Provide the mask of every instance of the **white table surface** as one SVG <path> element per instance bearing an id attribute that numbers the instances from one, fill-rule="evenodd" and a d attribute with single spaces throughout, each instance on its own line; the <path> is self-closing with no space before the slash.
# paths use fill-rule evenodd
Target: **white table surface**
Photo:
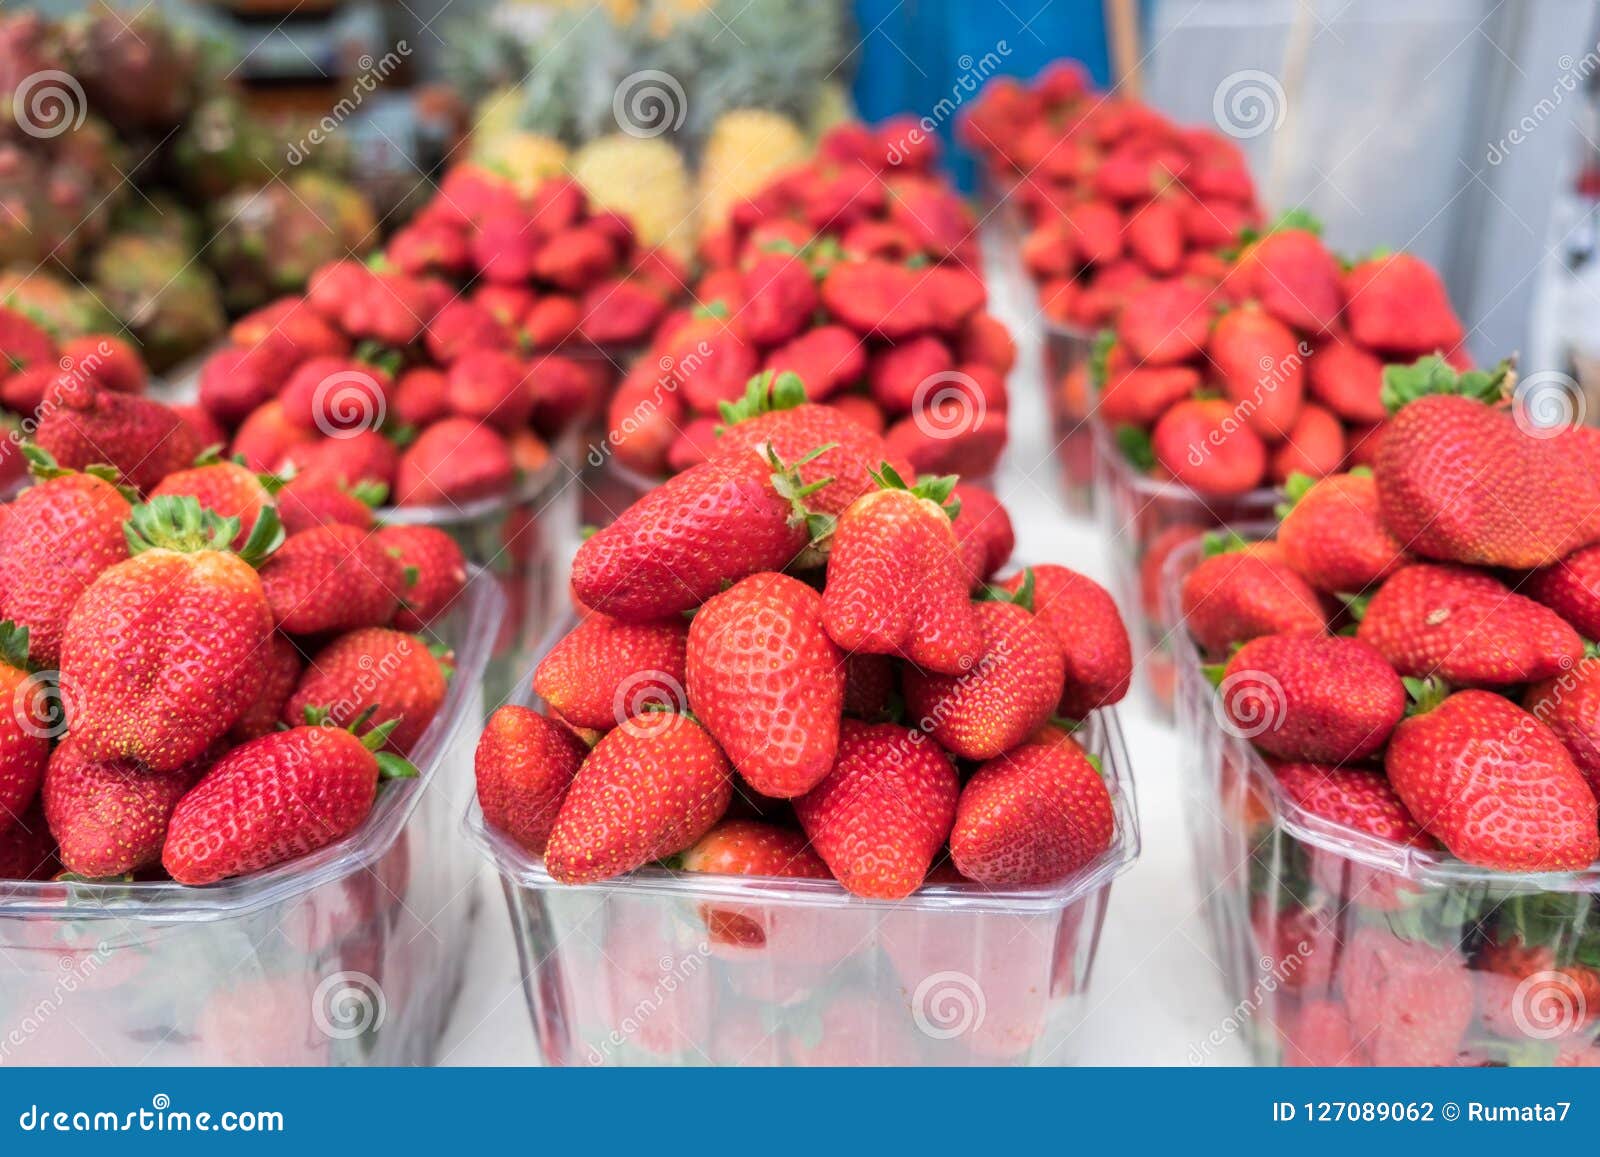
<path id="1" fill-rule="evenodd" d="M 1202 1042 L 1223 1028 L 1233 1003 L 1224 995 L 1204 924 L 1181 811 L 1177 735 L 1152 713 L 1136 680 L 1135 692 L 1120 710 L 1134 772 L 1143 848 L 1139 861 L 1114 885 L 1089 992 L 1091 1009 L 1081 1029 L 1080 1054 L 1090 1063 L 1113 1065 L 1187 1065 L 1203 1054 L 1207 1064 L 1248 1064 L 1248 1054 L 1239 1036 L 1228 1036 L 1219 1046 Z M 1066 513 L 1059 494 L 1036 330 L 1024 287 L 990 260 L 991 307 L 1018 335 L 1019 361 L 1011 379 L 1011 441 L 995 487 L 1015 523 L 1020 557 L 1060 562 L 1106 582 L 1107 554 L 1093 521 Z M 498 884 L 486 874 L 479 881 L 484 906 L 475 941 L 470 947 L 465 985 L 441 1049 L 440 1063 L 451 1065 L 539 1064 L 521 984 L 518 961 Z"/>

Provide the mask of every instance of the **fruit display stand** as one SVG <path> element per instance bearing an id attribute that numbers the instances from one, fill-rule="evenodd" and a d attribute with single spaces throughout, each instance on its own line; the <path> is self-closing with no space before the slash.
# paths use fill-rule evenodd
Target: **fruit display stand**
<path id="1" fill-rule="evenodd" d="M 501 875 L 540 1058 L 551 1065 L 913 1065 L 1070 1064 L 1078 1060 L 1073 1032 L 1088 1007 L 1087 993 L 1113 881 L 1137 859 L 1140 840 L 1131 774 L 1116 713 L 1102 710 L 1089 720 L 1080 739 L 1099 760 L 1112 792 L 1117 827 L 1110 848 L 1070 879 L 1048 888 L 993 892 L 973 884 L 929 884 L 902 902 L 875 901 L 848 894 L 836 882 L 674 872 L 656 865 L 602 884 L 574 887 L 552 881 L 541 861 L 486 825 L 475 802 L 466 817 L 467 834 Z"/>
<path id="2" fill-rule="evenodd" d="M 454 651 L 456 666 L 447 701 L 411 754 L 421 775 L 383 788 L 367 822 L 351 836 L 303 858 L 205 888 L 153 881 L 0 882 L 0 953 L 8 963 L 0 1004 L 11 1027 L 0 1043 L 0 1062 L 28 1065 L 342 1065 L 430 1063 L 454 1003 L 464 970 L 461 946 L 476 919 L 473 856 L 457 832 L 483 701 L 481 679 L 503 600 L 488 575 L 475 569 L 457 605 L 432 631 Z"/>
<path id="3" fill-rule="evenodd" d="M 1139 671 L 1159 716 L 1171 719 L 1174 681 L 1170 635 L 1175 621 L 1162 607 L 1161 569 L 1175 548 L 1220 527 L 1270 518 L 1282 492 L 1263 487 L 1232 498 L 1207 498 L 1180 484 L 1157 480 L 1139 473 L 1122 453 L 1104 424 L 1092 417 L 1088 421 L 1095 443 L 1095 512 L 1111 558 L 1111 589 L 1127 621 Z"/>

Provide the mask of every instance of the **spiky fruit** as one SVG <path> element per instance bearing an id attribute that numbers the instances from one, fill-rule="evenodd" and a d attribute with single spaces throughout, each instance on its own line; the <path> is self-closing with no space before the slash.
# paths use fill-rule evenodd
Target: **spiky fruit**
<path id="1" fill-rule="evenodd" d="M 333 725 L 354 728 L 363 736 L 372 733 L 366 727 L 384 731 L 390 750 L 408 754 L 429 727 L 448 693 L 447 669 L 418 636 L 382 627 L 367 627 L 340 635 L 314 655 L 282 710 L 281 721 L 291 726 L 310 709 L 324 710 Z"/>
<path id="2" fill-rule="evenodd" d="M 635 715 L 601 739 L 582 763 L 561 806 L 545 850 L 545 865 L 551 876 L 562 883 L 585 883 L 611 878 L 690 847 L 722 818 L 731 797 L 731 766 L 707 731 L 687 716 L 669 711 Z"/>
<path id="3" fill-rule="evenodd" d="M 1505 871 L 1563 871 L 1588 867 L 1600 854 L 1596 799 L 1561 742 L 1545 724 L 1499 695 L 1470 689 L 1450 696 L 1434 709 L 1405 720 L 1393 733 L 1384 761 L 1389 780 L 1414 817 L 1461 861 Z"/>
<path id="4" fill-rule="evenodd" d="M 1114 704 L 1126 697 L 1132 678 L 1131 642 L 1120 612 L 1108 591 L 1091 579 L 1054 563 L 1030 568 L 1034 581 L 1033 601 L 1036 615 L 1059 642 L 1064 662 L 1063 692 L 1055 713 L 1070 719 L 1082 719 L 1097 708 Z M 1006 579 L 1001 588 L 1017 595 L 1027 581 L 1027 571 Z"/>
<path id="5" fill-rule="evenodd" d="M 86 758 L 70 736 L 51 755 L 42 790 L 44 812 L 60 847 L 61 861 L 66 870 L 90 878 L 118 877 L 159 863 L 171 815 L 182 796 L 197 782 L 209 763 L 205 759 L 176 770 L 154 772 L 131 760 L 96 761 Z"/>
<path id="6" fill-rule="evenodd" d="M 628 623 L 594 612 L 583 619 L 544 656 L 534 673 L 533 690 L 565 721 L 574 726 L 607 732 L 650 705 L 684 709 L 688 626 L 679 618 L 642 623 Z"/>
<path id="7" fill-rule="evenodd" d="M 1423 678 L 1437 676 L 1456 686 L 1503 686 L 1548 678 L 1574 666 L 1584 657 L 1584 640 L 1552 610 L 1511 591 L 1493 576 L 1466 567 L 1420 564 L 1401 569 L 1380 586 L 1366 606 L 1357 637 L 1373 645 L 1401 675 Z"/>
<path id="8" fill-rule="evenodd" d="M 765 572 L 745 578 L 704 603 L 689 627 L 686 671 L 689 706 L 747 782 L 763 795 L 791 799 L 811 789 L 830 771 L 836 755 L 845 679 L 845 657 L 822 627 L 823 598 L 811 587 L 787 575 Z"/>
<path id="9" fill-rule="evenodd" d="M 1355 594 L 1389 577 L 1409 560 L 1403 544 L 1390 533 L 1382 521 L 1376 481 L 1368 474 L 1338 474 L 1316 481 L 1291 479 L 1288 491 L 1292 505 L 1279 526 L 1277 538 L 1286 562 L 1311 585 L 1325 592 Z"/>
<path id="10" fill-rule="evenodd" d="M 992 887 L 1041 885 L 1059 882 L 1090 863 L 1110 846 L 1116 824 L 1110 794 L 1095 767 L 1077 744 L 1068 739 L 1049 744 L 1023 744 L 981 765 L 962 790 L 950 839 L 951 856 L 962 875 Z"/>
<path id="11" fill-rule="evenodd" d="M 815 788 L 795 801 L 795 811 L 812 845 L 842 885 L 856 895 L 896 900 L 912 893 L 922 884 L 954 821 L 959 790 L 957 774 L 947 755 L 917 733 L 893 724 L 867 724 L 847 719 L 843 723 L 835 766 Z"/>
<path id="12" fill-rule="evenodd" d="M 282 536 L 274 515 L 262 514 L 249 543 L 238 555 L 228 549 L 238 530 L 237 523 L 202 511 L 195 499 L 168 497 L 135 508 L 128 521 L 128 538 L 132 557 L 101 572 L 71 607 L 61 646 L 61 679 L 75 694 L 71 733 L 86 758 L 96 760 L 135 759 L 155 771 L 175 770 L 195 760 L 228 731 L 260 693 L 264 674 L 256 655 L 272 631 L 272 615 L 262 583 L 251 562 L 268 554 Z"/>
<path id="13" fill-rule="evenodd" d="M 680 152 L 664 139 L 636 137 L 619 132 L 589 141 L 573 153 L 568 166 L 594 205 L 623 213 L 632 221 L 642 243 L 652 246 L 663 245 L 682 258 L 690 256 L 693 246 L 695 209 L 690 178 Z"/>
<path id="14" fill-rule="evenodd" d="M 475 770 L 478 799 L 487 825 L 505 833 L 530 854 L 543 855 L 561 803 L 588 749 L 569 729 L 519 705 L 506 705 L 497 709 L 487 721 L 475 752 Z"/>
<path id="15" fill-rule="evenodd" d="M 758 191 L 779 173 L 804 159 L 807 150 L 804 135 L 792 120 L 777 112 L 749 107 L 725 112 L 713 125 L 701 159 L 698 182 L 698 199 L 702 222 L 721 223 L 731 206 Z"/>

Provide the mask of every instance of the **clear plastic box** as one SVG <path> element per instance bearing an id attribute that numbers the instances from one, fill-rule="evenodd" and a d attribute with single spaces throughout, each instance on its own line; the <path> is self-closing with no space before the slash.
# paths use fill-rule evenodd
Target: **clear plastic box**
<path id="1" fill-rule="evenodd" d="M 483 712 L 481 679 L 503 601 L 492 579 L 476 567 L 454 611 L 429 633 L 454 648 L 456 668 L 445 704 L 410 756 L 422 774 L 384 787 L 366 824 L 350 837 L 299 860 L 204 888 L 166 882 L 0 882 L 0 1065 L 418 1065 L 430 1062 L 461 983 L 467 938 L 481 905 L 476 856 L 459 835 L 459 818 L 471 795 L 473 754 Z"/>
<path id="2" fill-rule="evenodd" d="M 1171 713 L 1174 690 L 1174 665 L 1168 636 L 1176 620 L 1166 613 L 1161 596 L 1162 566 L 1176 546 L 1229 524 L 1271 519 L 1282 492 L 1264 487 L 1230 499 L 1207 498 L 1182 485 L 1151 478 L 1138 472 L 1115 444 L 1105 424 L 1093 417 L 1088 420 L 1095 444 L 1095 510 L 1109 550 L 1112 591 L 1128 624 L 1136 662 L 1156 710 Z"/>
<path id="3" fill-rule="evenodd" d="M 1232 1012 L 1228 1030 L 1243 1032 L 1258 1063 L 1296 1066 L 1597 1064 L 1600 1052 L 1593 1044 L 1600 1026 L 1600 864 L 1578 873 L 1513 874 L 1466 865 L 1445 853 L 1399 845 L 1309 813 L 1279 792 L 1269 765 L 1242 733 L 1224 725 L 1194 642 L 1182 630 L 1173 632 L 1186 816 L 1206 915 Z M 1177 551 L 1165 566 L 1168 606 L 1176 612 L 1178 585 L 1202 557 L 1198 542 Z M 1240 527 L 1246 537 L 1258 537 L 1270 527 Z"/>
<path id="4" fill-rule="evenodd" d="M 1092 402 L 1086 384 L 1082 392 L 1066 388 L 1068 375 L 1089 362 L 1094 352 L 1095 336 L 1092 332 L 1061 324 L 1041 315 L 1039 321 L 1042 337 L 1046 395 L 1048 400 L 1056 454 L 1067 511 L 1085 516 L 1093 510 L 1093 489 L 1095 482 L 1095 440 L 1090 421 Z"/>
<path id="5" fill-rule="evenodd" d="M 1081 741 L 1099 757 L 1113 795 L 1117 829 L 1108 851 L 1070 879 L 1052 887 L 1002 892 L 967 884 L 933 884 L 899 903 L 854 898 L 833 882 L 679 873 L 655 866 L 593 886 L 554 883 L 540 861 L 485 825 L 475 801 L 467 814 L 466 831 L 500 874 L 518 947 L 529 1012 L 544 1061 L 557 1065 L 1066 1065 L 1079 1059 L 1073 1033 L 1081 1019 L 1112 882 L 1139 854 L 1139 836 L 1131 773 L 1115 711 L 1100 711 L 1087 723 Z M 733 945 L 708 934 L 708 920 L 720 928 L 735 920 L 745 934 Z"/>

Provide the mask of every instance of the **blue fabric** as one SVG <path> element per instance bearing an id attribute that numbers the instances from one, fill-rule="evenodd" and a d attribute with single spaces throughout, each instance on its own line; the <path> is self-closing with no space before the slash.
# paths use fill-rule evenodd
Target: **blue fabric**
<path id="1" fill-rule="evenodd" d="M 1102 0 L 927 0 L 853 0 L 859 44 L 855 58 L 854 98 L 861 115 L 870 122 L 901 113 L 926 115 L 944 99 L 972 99 L 962 88 L 981 75 L 1005 74 L 1030 77 L 1051 61 L 1063 57 L 1082 60 L 1098 83 L 1109 84 L 1109 62 Z M 953 151 L 953 118 L 937 125 L 949 167 L 965 189 L 971 187 L 971 159 Z"/>

